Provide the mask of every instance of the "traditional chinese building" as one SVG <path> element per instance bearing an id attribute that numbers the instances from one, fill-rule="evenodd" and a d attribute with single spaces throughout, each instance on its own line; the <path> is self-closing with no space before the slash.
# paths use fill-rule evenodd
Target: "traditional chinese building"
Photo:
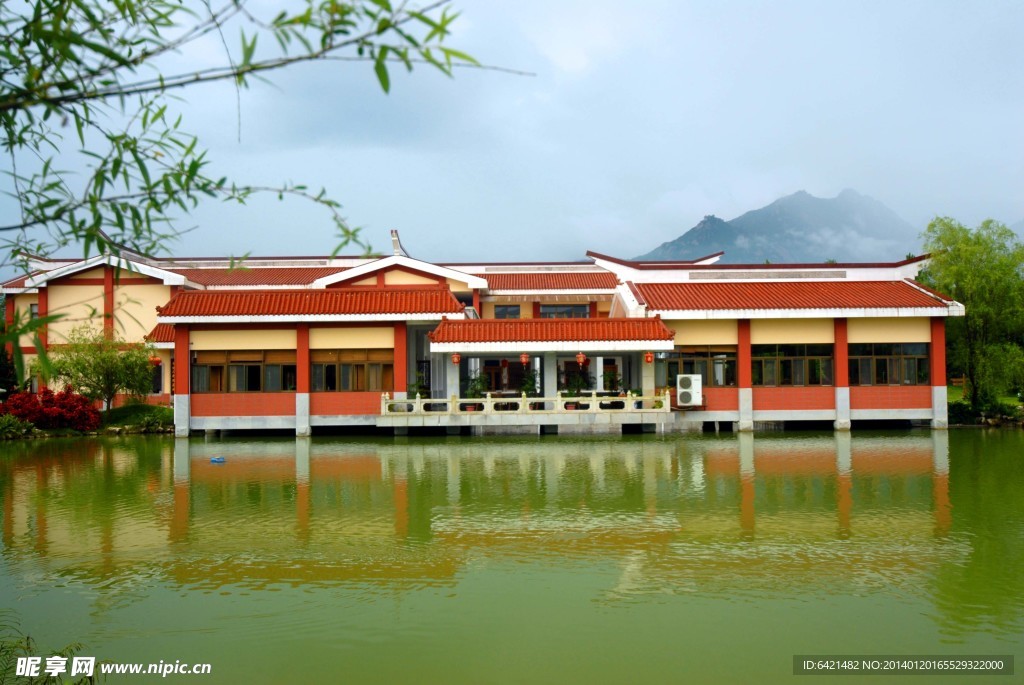
<path id="1" fill-rule="evenodd" d="M 628 425 L 687 431 L 713 424 L 749 431 L 761 422 L 829 422 L 842 431 L 855 422 L 901 419 L 946 426 L 945 318 L 964 314 L 962 305 L 914 281 L 927 256 L 879 264 L 720 265 L 720 253 L 687 262 L 639 262 L 588 252 L 589 262 L 429 263 L 409 256 L 393 232 L 393 254 L 381 257 L 249 258 L 240 269 L 227 260 L 99 255 L 85 260 L 35 260 L 33 274 L 3 284 L 8 323 L 18 316 L 63 315 L 40 332 L 42 346 L 59 345 L 75 326 L 89 325 L 128 342 L 148 341 L 155 347 L 153 401 L 173 405 L 178 435 L 197 430 L 284 429 L 303 436 L 322 426 L 373 426 L 401 431 L 419 428 L 586 431 L 618 430 Z M 27 357 L 37 353 L 32 340 L 19 341 Z"/>

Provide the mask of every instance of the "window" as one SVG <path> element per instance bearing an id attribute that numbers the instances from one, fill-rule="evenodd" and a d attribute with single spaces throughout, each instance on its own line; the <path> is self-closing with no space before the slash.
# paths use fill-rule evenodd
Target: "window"
<path id="1" fill-rule="evenodd" d="M 520 305 L 495 305 L 495 319 L 520 319 Z"/>
<path id="2" fill-rule="evenodd" d="M 265 351 L 203 351 L 195 353 L 191 371 L 191 393 L 215 392 L 294 392 L 297 384 L 297 371 L 294 350 L 269 350 Z"/>
<path id="3" fill-rule="evenodd" d="M 751 349 L 752 359 L 752 385 L 759 386 L 828 386 L 833 384 L 833 344 L 781 344 L 779 345 L 753 345 Z"/>
<path id="4" fill-rule="evenodd" d="M 31 303 L 29 306 L 29 315 L 30 319 L 35 319 L 39 318 L 39 305 L 36 303 Z"/>
<path id="5" fill-rule="evenodd" d="M 657 387 L 674 387 L 678 374 L 701 374 L 703 386 L 721 387 L 735 386 L 737 382 L 737 345 L 727 346 L 688 346 L 678 347 L 672 352 L 658 354 L 655 370 Z"/>
<path id="6" fill-rule="evenodd" d="M 316 350 L 311 352 L 311 388 L 313 392 L 353 391 L 391 392 L 394 388 L 393 349 L 363 349 L 361 350 Z"/>
<path id="7" fill-rule="evenodd" d="M 589 318 L 590 308 L 588 304 L 572 304 L 568 305 L 558 304 L 542 304 L 540 307 L 540 318 L 547 319 L 576 318 Z"/>
<path id="8" fill-rule="evenodd" d="M 851 386 L 890 385 L 930 385 L 929 356 L 929 343 L 858 343 L 849 345 L 849 381 Z"/>

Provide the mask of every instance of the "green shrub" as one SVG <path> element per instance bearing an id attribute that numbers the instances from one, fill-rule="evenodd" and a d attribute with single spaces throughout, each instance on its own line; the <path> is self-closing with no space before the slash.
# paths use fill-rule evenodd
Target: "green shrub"
<path id="1" fill-rule="evenodd" d="M 2 414 L 0 417 L 0 439 L 7 440 L 21 438 L 31 434 L 34 428 L 32 423 L 21 419 L 11 414 Z"/>
<path id="2" fill-rule="evenodd" d="M 970 425 L 978 423 L 979 416 L 973 410 L 968 402 L 962 401 L 948 402 L 948 421 L 950 424 L 963 425 Z"/>

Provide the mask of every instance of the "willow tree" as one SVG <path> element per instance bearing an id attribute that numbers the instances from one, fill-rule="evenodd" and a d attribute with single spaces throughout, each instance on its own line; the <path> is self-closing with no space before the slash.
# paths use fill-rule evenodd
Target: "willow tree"
<path id="1" fill-rule="evenodd" d="M 965 305 L 966 316 L 949 320 L 949 339 L 952 363 L 960 367 L 966 377 L 965 398 L 975 410 L 982 411 L 991 407 L 1000 395 L 1024 383 L 1024 280 L 1024 246 L 1014 232 L 1000 223 L 988 219 L 973 230 L 948 217 L 940 217 L 931 222 L 923 234 L 925 250 L 931 253 L 931 261 L 921 277 L 923 281 Z"/>
<path id="2" fill-rule="evenodd" d="M 294 184 L 267 184 L 217 175 L 202 145 L 174 111 L 175 97 L 203 83 L 228 81 L 243 89 L 254 79 L 302 62 L 368 62 L 385 92 L 390 88 L 389 67 L 427 65 L 450 75 L 458 64 L 475 64 L 472 58 L 444 44 L 456 16 L 442 0 L 415 10 L 409 3 L 384 0 L 281 0 L 258 4 L 245 0 L 30 0 L 23 2 L 0 2 L 0 145 L 5 153 L 7 188 L 14 209 L 0 218 L 0 231 L 6 238 L 7 263 L 29 254 L 44 255 L 69 244 L 81 244 L 85 253 L 129 251 L 144 255 L 156 253 L 176 231 L 174 222 L 204 199 L 244 202 L 256 192 L 300 198 L 320 205 L 337 228 L 341 246 L 361 239 L 339 213 L 339 203 L 325 192 Z M 24 326 L 6 329 L 3 342 L 18 341 Z M 183 63 L 202 66 L 176 71 L 170 65 Z M 234 48 L 228 47 L 227 35 L 242 37 Z"/>

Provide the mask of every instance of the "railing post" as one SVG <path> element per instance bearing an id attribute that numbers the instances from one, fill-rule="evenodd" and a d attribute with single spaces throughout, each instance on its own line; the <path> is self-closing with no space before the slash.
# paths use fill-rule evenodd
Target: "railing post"
<path id="1" fill-rule="evenodd" d="M 596 393 L 597 391 L 591 390 L 590 396 L 590 402 L 589 411 L 595 414 L 598 410 L 598 403 Z"/>
<path id="2" fill-rule="evenodd" d="M 458 403 L 457 396 L 453 394 L 450 397 L 448 409 L 448 413 L 451 414 L 456 413 Z"/>
<path id="3" fill-rule="evenodd" d="M 670 392 L 666 387 L 665 392 L 665 397 L 663 405 L 663 408 L 666 413 L 671 413 L 671 396 Z"/>
<path id="4" fill-rule="evenodd" d="M 488 414 L 493 413 L 494 407 L 490 391 L 485 394 L 485 402 L 484 413 Z"/>
<path id="5" fill-rule="evenodd" d="M 519 409 L 520 413 L 525 413 L 528 411 L 527 394 L 524 390 L 522 396 L 520 407 Z"/>
<path id="6" fill-rule="evenodd" d="M 385 391 L 381 396 L 381 414 L 383 415 L 388 413 L 388 404 L 389 394 Z"/>

